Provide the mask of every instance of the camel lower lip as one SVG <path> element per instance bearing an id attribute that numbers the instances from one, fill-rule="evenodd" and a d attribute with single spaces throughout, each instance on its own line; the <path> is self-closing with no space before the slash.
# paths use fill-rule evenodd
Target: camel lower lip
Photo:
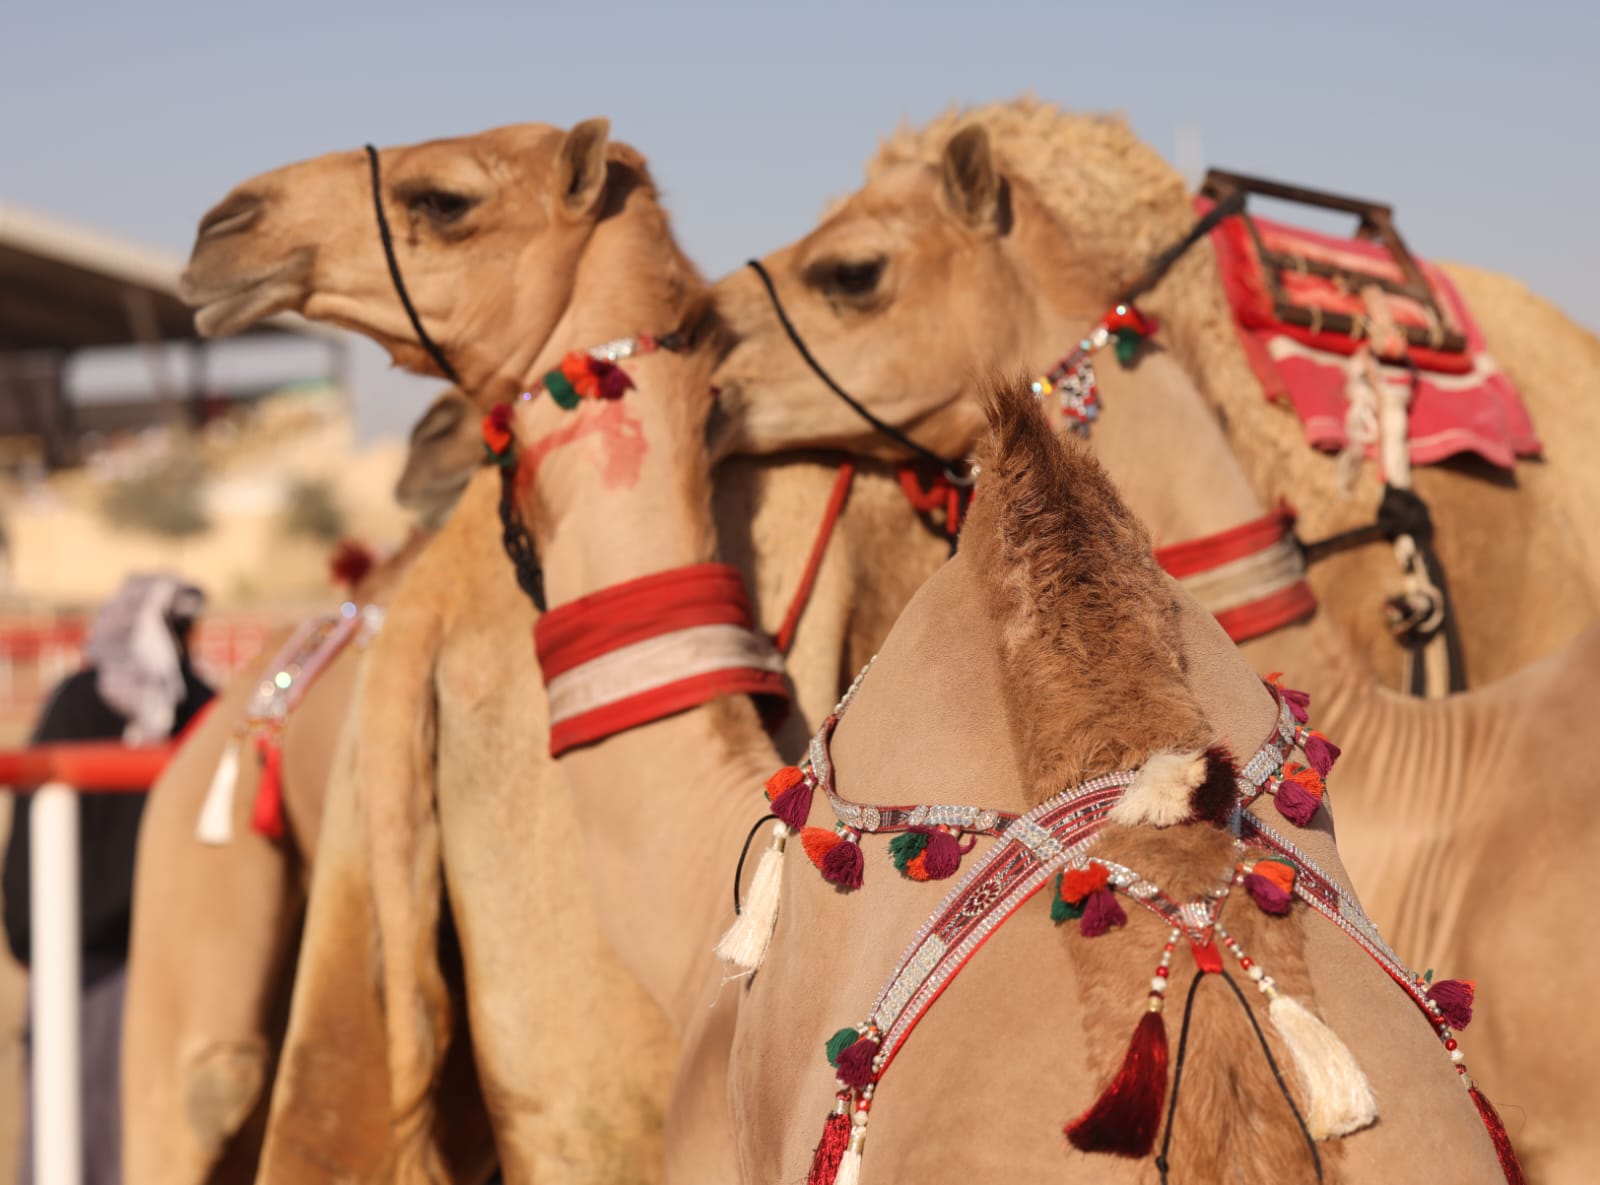
<path id="1" fill-rule="evenodd" d="M 195 324 L 201 335 L 206 337 L 223 336 L 243 330 L 266 316 L 294 307 L 304 292 L 304 279 L 310 272 L 311 252 L 303 252 L 291 257 L 272 269 L 215 283 L 194 277 L 192 266 L 180 279 L 180 296 L 195 309 Z"/>

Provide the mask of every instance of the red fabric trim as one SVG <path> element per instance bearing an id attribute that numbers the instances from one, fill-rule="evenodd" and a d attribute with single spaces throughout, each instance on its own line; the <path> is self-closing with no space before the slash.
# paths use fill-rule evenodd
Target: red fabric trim
<path id="1" fill-rule="evenodd" d="M 671 632 L 702 625 L 727 624 L 753 629 L 753 615 L 740 572 L 729 564 L 705 563 L 659 572 L 598 591 L 545 613 L 534 628 L 536 654 L 546 681 L 617 649 Z"/>
<path id="2" fill-rule="evenodd" d="M 1170 575 L 1179 579 L 1216 568 L 1266 550 L 1281 541 L 1294 521 L 1294 515 L 1281 509 L 1265 516 L 1215 534 L 1155 549 L 1156 562 Z"/>
<path id="3" fill-rule="evenodd" d="M 150 746 L 130 747 L 114 741 L 51 743 L 18 750 L 0 751 L 0 784 L 17 791 L 33 790 L 48 782 L 58 781 L 84 792 L 117 791 L 140 794 L 146 793 L 159 776 L 176 749 L 172 742 Z"/>
<path id="4" fill-rule="evenodd" d="M 1243 642 L 1266 634 L 1309 616 L 1317 610 L 1317 601 L 1308 583 L 1302 580 L 1262 598 L 1216 614 L 1217 620 L 1235 643 Z"/>
<path id="5" fill-rule="evenodd" d="M 551 729 L 550 750 L 552 757 L 558 757 L 570 750 L 693 708 L 723 696 L 746 694 L 764 698 L 771 704 L 786 706 L 788 698 L 787 684 L 781 674 L 747 668 L 731 668 L 706 673 L 659 687 L 603 706 L 556 724 Z"/>
<path id="6" fill-rule="evenodd" d="M 847 458 L 841 460 L 836 479 L 826 506 L 821 524 L 799 584 L 781 626 L 773 638 L 775 647 L 781 655 L 787 655 L 792 645 L 799 621 L 810 599 L 816 577 L 849 492 L 855 471 L 855 462 Z"/>

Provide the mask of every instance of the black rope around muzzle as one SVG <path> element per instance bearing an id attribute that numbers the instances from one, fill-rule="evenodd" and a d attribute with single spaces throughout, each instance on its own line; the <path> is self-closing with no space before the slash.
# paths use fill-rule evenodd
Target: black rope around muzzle
<path id="1" fill-rule="evenodd" d="M 892 440 L 924 460 L 938 466 L 946 480 L 960 487 L 972 486 L 974 479 L 965 462 L 947 459 L 911 439 L 905 432 L 881 419 L 845 390 L 828 372 L 811 352 L 788 316 L 769 273 L 759 260 L 751 259 L 746 263 L 759 277 L 766 291 L 779 322 L 800 356 L 823 384 L 876 431 Z"/>
<path id="2" fill-rule="evenodd" d="M 364 148 L 368 159 L 372 196 L 379 234 L 392 284 L 420 344 L 444 376 L 465 394 L 469 394 L 442 349 L 427 332 L 407 290 L 395 251 L 392 233 L 384 209 L 378 149 L 368 143 Z M 513 469 L 500 467 L 501 489 L 498 508 L 504 549 L 512 563 L 519 586 L 541 613 L 547 608 L 542 571 L 533 542 L 516 506 Z"/>

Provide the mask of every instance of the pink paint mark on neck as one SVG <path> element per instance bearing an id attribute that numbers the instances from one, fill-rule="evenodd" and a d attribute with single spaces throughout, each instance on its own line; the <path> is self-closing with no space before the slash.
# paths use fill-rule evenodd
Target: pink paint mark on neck
<path id="1" fill-rule="evenodd" d="M 599 465 L 602 482 L 607 489 L 631 488 L 637 484 L 648 447 L 641 424 L 629 411 L 624 401 L 605 402 L 598 410 L 593 411 L 587 406 L 580 408 L 571 422 L 528 445 L 520 454 L 517 477 L 518 494 L 526 492 L 544 461 L 557 449 L 591 436 L 599 437 Z"/>

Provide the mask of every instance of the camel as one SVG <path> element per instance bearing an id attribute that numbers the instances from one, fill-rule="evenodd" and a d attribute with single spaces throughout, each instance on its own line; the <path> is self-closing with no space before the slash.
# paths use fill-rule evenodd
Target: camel
<path id="1" fill-rule="evenodd" d="M 364 798 L 324 834 L 261 1180 L 411 1179 L 437 1170 L 425 1150 L 386 1159 L 328 1128 L 328 1104 L 362 1056 L 344 1056 L 345 1015 L 360 995 L 362 1040 L 387 1023 L 392 1125 L 400 1146 L 433 1128 L 441 1059 L 453 1026 L 434 952 L 441 889 L 432 852 L 439 851 L 465 970 L 475 1058 L 508 1182 L 652 1180 L 659 1176 L 660 1128 L 678 1037 L 608 944 L 588 892 L 577 806 L 546 750 L 548 726 L 527 639 L 536 618 L 501 549 L 495 474 L 483 474 L 412 570 L 365 662 L 364 683 L 383 692 L 363 697 L 356 726 Z M 564 133 L 536 124 L 383 152 L 384 200 L 397 227 L 396 258 L 423 325 L 485 409 L 526 384 L 557 325 L 566 339 L 574 269 L 654 208 L 642 160 L 591 125 Z M 183 284 L 206 332 L 227 332 L 289 306 L 369 334 L 414 368 L 434 367 L 395 298 L 372 219 L 366 161 L 346 153 L 290 166 L 243 184 L 205 219 Z M 919 528 L 889 468 L 866 464 L 856 478 L 788 655 L 798 710 L 778 741 L 792 755 L 839 694 L 842 676 L 872 652 L 898 609 L 947 553 L 945 541 Z M 773 462 L 728 462 L 717 473 L 716 517 L 724 554 L 746 572 L 762 629 L 775 633 L 792 605 L 836 471 L 820 457 Z M 605 218 L 567 203 L 580 174 L 592 180 L 596 159 L 605 160 Z M 604 1014 L 608 1047 L 629 1050 L 626 1059 L 598 1057 L 585 1025 Z M 353 830 L 370 833 L 371 859 L 351 855 Z M 725 874 L 700 861 L 699 874 L 726 896 Z M 649 286 L 633 271 L 620 293 Z M 344 861 L 328 855 L 337 829 Z M 377 928 L 383 968 L 367 934 Z M 611 446 L 604 428 L 588 449 Z"/>
<path id="2" fill-rule="evenodd" d="M 922 129 L 897 131 L 869 165 L 867 186 L 835 205 L 817 231 L 765 260 L 796 327 L 838 381 L 929 447 L 948 455 L 973 439 L 977 414 L 965 396 L 971 375 L 1024 360 L 1042 371 L 1067 352 L 1160 251 L 1182 237 L 1196 219 L 1180 177 L 1119 119 L 1072 116 L 1030 98 L 941 117 Z M 1495 297 L 1479 306 L 1485 333 L 1549 437 L 1549 462 L 1522 464 L 1512 479 L 1462 461 L 1416 470 L 1415 487 L 1432 509 L 1438 552 L 1450 578 L 1471 686 L 1486 685 L 1552 651 L 1595 619 L 1600 608 L 1600 565 L 1588 531 L 1598 491 L 1586 458 L 1600 448 L 1600 418 L 1572 397 L 1573 385 L 1596 375 L 1596 341 L 1524 293 L 1459 272 L 1468 298 Z M 1339 493 L 1335 462 L 1305 447 L 1294 415 L 1266 402 L 1237 341 L 1209 242 L 1194 246 L 1140 305 L 1162 326 L 1158 336 L 1195 382 L 1233 445 L 1261 502 L 1294 504 L 1301 536 L 1313 540 L 1371 521 L 1377 498 L 1370 470 L 1355 499 Z M 718 372 L 728 424 L 717 453 L 782 451 L 800 442 L 884 454 L 887 445 L 797 362 L 754 275 L 737 273 L 718 288 L 736 332 L 760 343 L 737 351 Z M 1398 581 L 1393 556 L 1381 545 L 1348 552 L 1313 565 L 1309 577 L 1323 606 L 1350 637 L 1362 660 L 1386 685 L 1397 685 L 1401 658 L 1378 609 Z M 1166 432 L 1147 408 L 1107 393 L 1094 434 Z M 845 343 L 870 337 L 896 349 L 853 350 Z M 1544 357 L 1546 343 L 1559 350 L 1559 368 Z M 1102 378 L 1115 368 L 1108 357 L 1096 360 Z M 1158 543 L 1178 542 L 1156 526 Z"/>
<path id="3" fill-rule="evenodd" d="M 1594 777 L 1571 747 L 1549 742 L 1594 693 L 1600 634 L 1593 626 L 1564 650 L 1485 690 L 1439 702 L 1417 703 L 1379 690 L 1340 628 L 1324 612 L 1241 644 L 1257 671 L 1287 671 L 1312 693 L 1318 723 L 1345 748 L 1336 787 L 1343 856 L 1369 910 L 1393 945 L 1421 966 L 1479 978 L 1485 998 L 1474 1034 L 1478 1072 L 1496 1099 L 1515 1108 L 1511 1123 L 1530 1166 L 1546 1180 L 1578 1180 L 1597 1148 L 1583 1109 L 1584 1045 L 1571 1037 L 1590 1028 L 1580 1005 L 1548 997 L 1542 984 L 1567 975 L 1579 925 L 1566 902 L 1582 898 L 1553 891 L 1535 914 L 1509 902 L 1487 846 L 1510 835 L 1531 849 L 1545 819 L 1559 820 L 1564 844 L 1592 847 L 1597 838 L 1576 807 Z M 1052 261 L 1050 225 L 1022 181 L 1011 182 L 1002 148 L 1016 131 L 1011 108 L 976 113 L 977 130 L 946 137 L 952 156 L 944 172 L 908 165 L 882 171 L 805 240 L 765 259 L 788 313 L 822 363 L 871 409 L 948 452 L 964 452 L 975 440 L 976 402 L 924 372 L 925 342 L 902 331 L 916 317 L 945 327 L 939 373 L 961 377 L 996 362 L 988 344 L 1006 333 L 1028 365 L 1048 364 L 1063 336 L 1072 341 L 1081 330 L 1047 304 L 1007 306 L 1021 260 Z M 1106 361 L 1099 370 L 1105 409 L 1090 435 L 1094 448 L 1137 512 L 1165 543 L 1206 536 L 1268 513 L 1245 468 L 1197 391 L 1177 345 L 1150 351 L 1131 369 Z M 843 420 L 778 328 L 764 293 L 744 274 L 721 283 L 717 298 L 738 341 L 716 376 L 725 405 L 719 430 L 729 438 L 802 446 L 837 442 L 858 424 Z M 826 275 L 817 260 L 878 258 L 891 243 L 905 254 L 882 267 L 884 294 L 868 316 L 853 313 L 836 290 L 814 291 L 801 278 Z M 1008 241 L 959 254 L 962 212 L 998 186 L 1005 176 L 1013 222 Z M 921 282 L 922 270 L 956 259 L 969 271 L 939 287 Z M 1507 961 L 1487 945 L 1513 933 L 1526 936 L 1526 963 Z M 1535 1012 L 1556 1020 L 1533 1031 L 1519 1021 Z M 998 128 L 993 159 L 981 130 Z M 907 297 L 916 309 L 894 310 Z"/>
<path id="4" fill-rule="evenodd" d="M 778 775 L 772 809 L 801 836 L 782 860 L 777 930 L 740 1006 L 730 1082 L 744 1181 L 952 1183 L 976 1180 L 1147 1181 L 1164 1179 L 1241 1182 L 1503 1181 L 1501 1164 L 1451 1057 L 1459 1046 L 1339 927 L 1290 893 L 1256 895 L 1271 849 L 1259 825 L 1286 826 L 1254 784 L 1283 759 L 1291 708 L 1262 685 L 1209 613 L 1151 563 L 1149 538 L 1082 444 L 1056 439 L 1022 379 L 996 392 L 979 458 L 983 479 L 956 556 L 917 593 L 865 675 L 813 742 L 808 768 Z M 961 836 L 876 803 L 949 804 L 938 817 L 967 828 L 953 870 L 927 863 L 895 876 L 894 844 Z M 1326 819 L 1294 832 L 1301 885 L 1313 869 L 1351 895 Z M 1169 1087 L 1168 1037 L 1181 1029 L 1182 1080 Z M 918 883 L 947 874 L 955 888 Z M 1229 819 L 1243 819 L 1238 846 Z"/>
<path id="5" fill-rule="evenodd" d="M 140 835 L 124 1053 L 125 1177 L 130 1183 L 253 1181 L 274 1055 L 281 1033 L 309 870 L 315 862 L 326 788 L 366 637 L 358 633 L 328 665 L 282 728 L 284 837 L 273 841 L 251 828 L 261 768 L 247 750 L 233 804 L 233 841 L 209 847 L 196 840 L 196 824 L 224 747 L 245 716 L 258 684 L 293 631 L 284 629 L 269 639 L 261 655 L 232 681 L 156 783 Z M 399 551 L 363 575 L 351 593 L 352 604 L 382 605 L 458 498 L 481 458 L 482 444 L 470 403 L 457 391 L 447 391 L 435 400 L 415 428 L 395 496 L 422 528 Z"/>

